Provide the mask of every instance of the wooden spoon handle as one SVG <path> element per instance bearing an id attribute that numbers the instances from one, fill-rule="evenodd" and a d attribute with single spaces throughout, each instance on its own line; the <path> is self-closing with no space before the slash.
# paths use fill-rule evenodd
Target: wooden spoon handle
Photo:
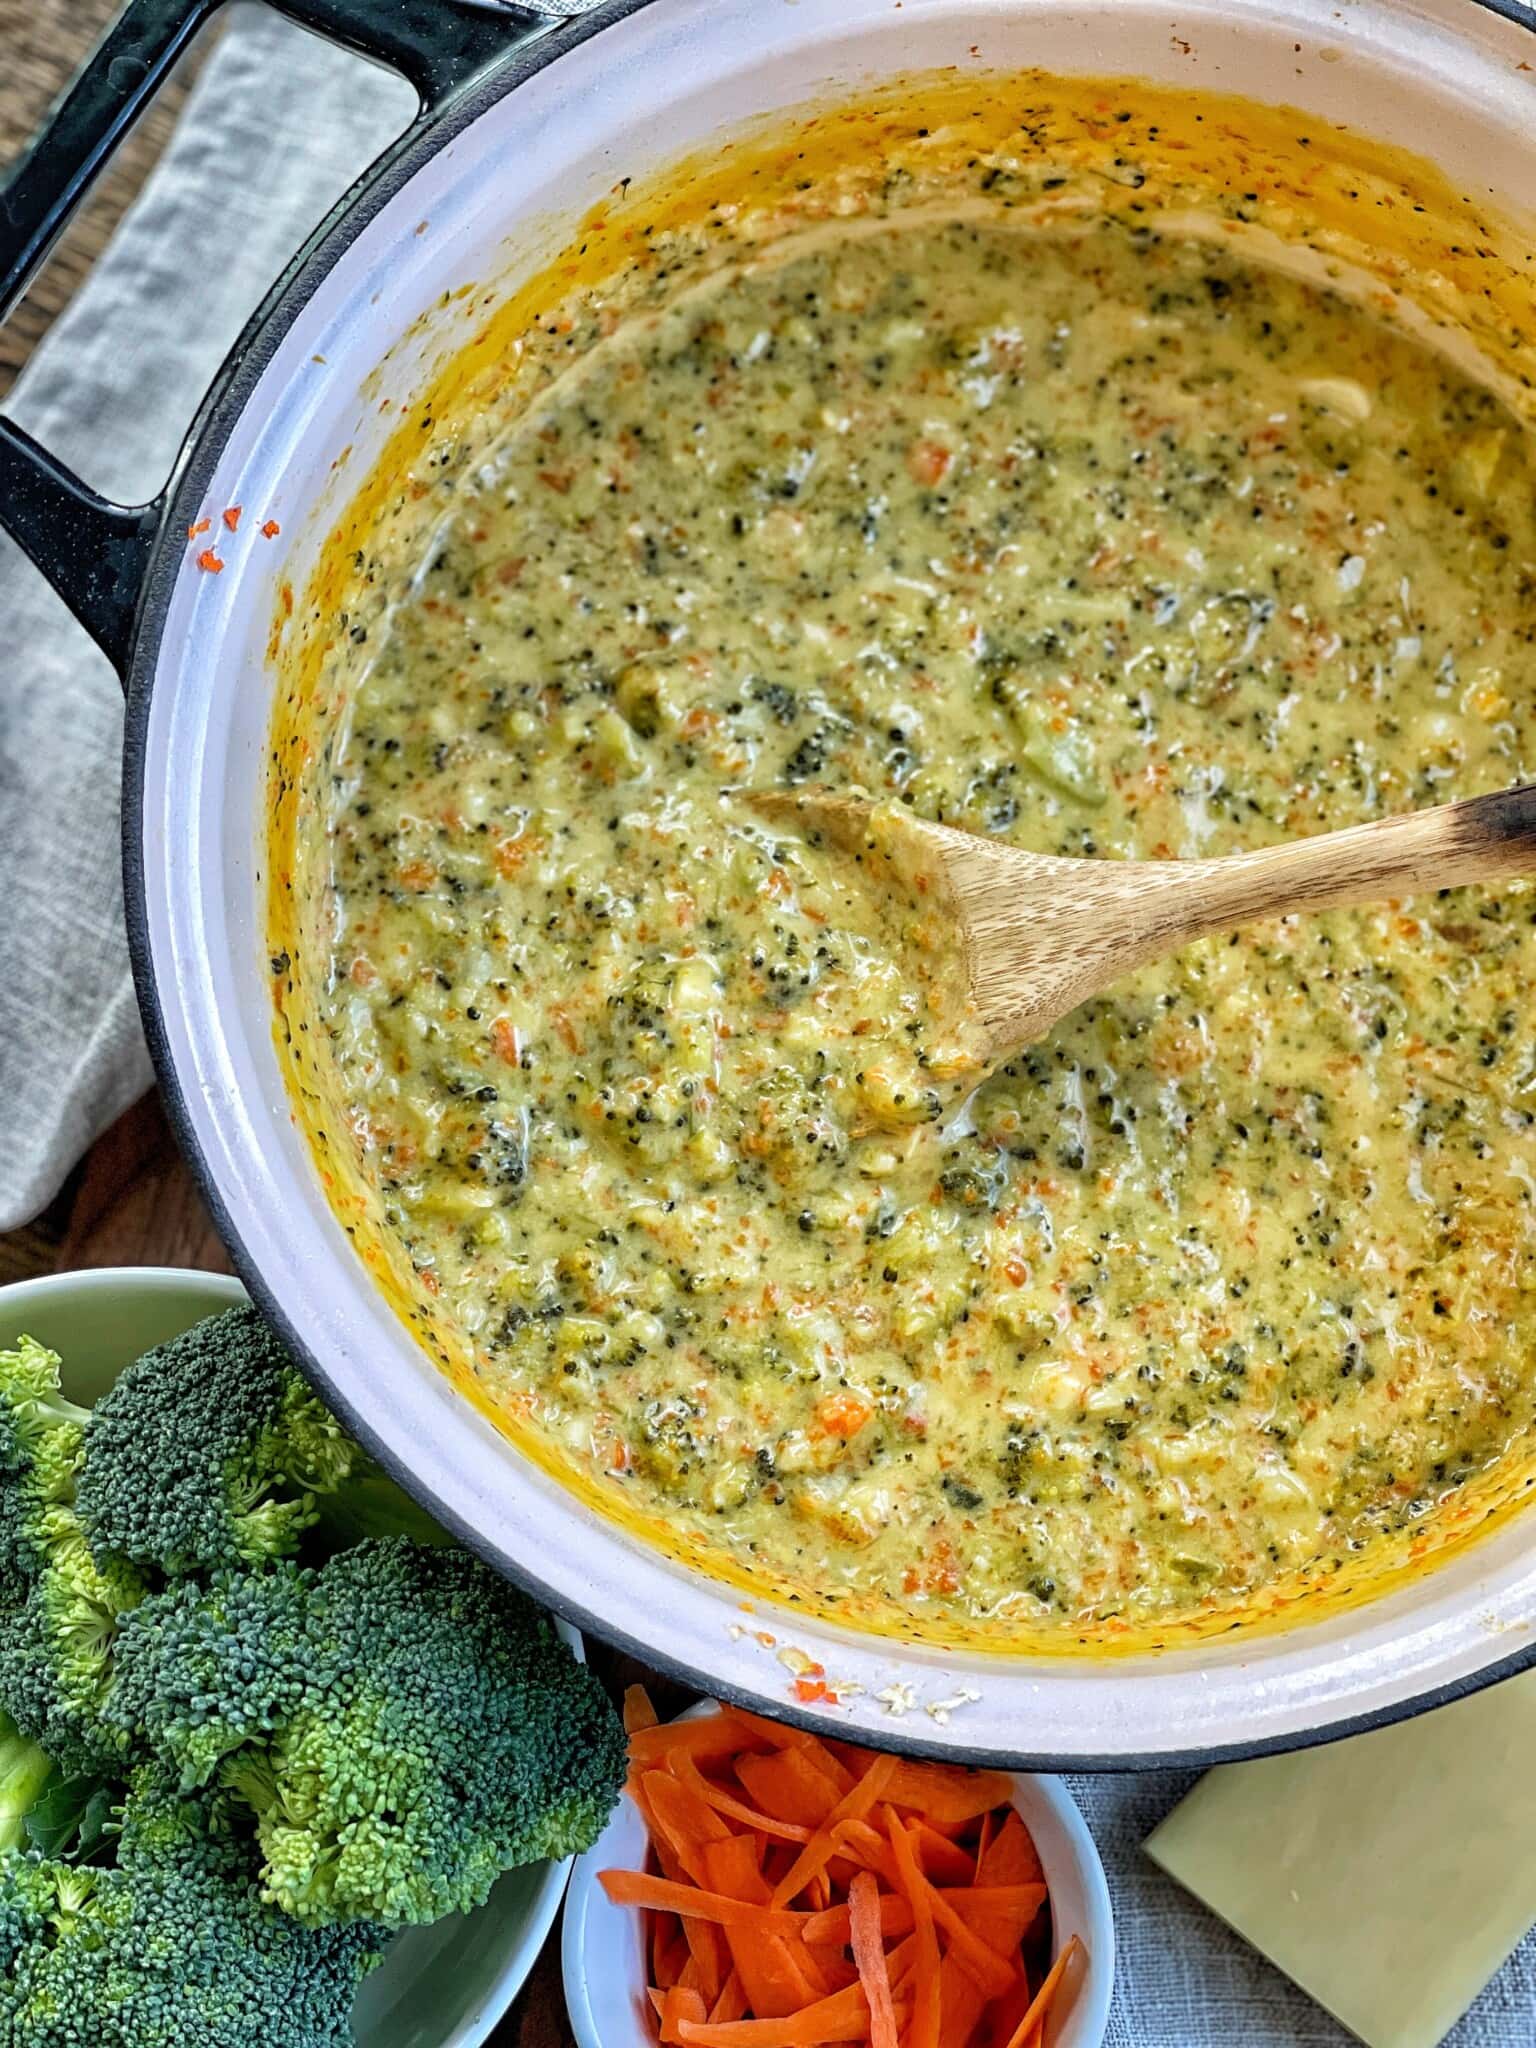
<path id="1" fill-rule="evenodd" d="M 1169 864 L 1161 871 L 1172 880 L 1181 866 L 1186 871 L 1173 890 L 1189 936 L 1291 912 L 1357 905 L 1536 872 L 1536 783 L 1217 860 Z"/>

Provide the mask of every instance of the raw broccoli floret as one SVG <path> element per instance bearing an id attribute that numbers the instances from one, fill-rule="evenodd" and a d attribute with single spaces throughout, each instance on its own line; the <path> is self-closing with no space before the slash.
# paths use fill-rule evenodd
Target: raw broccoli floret
<path id="1" fill-rule="evenodd" d="M 624 1768 L 623 1730 L 598 1683 L 561 1643 L 546 1615 L 465 1552 L 389 1538 L 339 1553 L 314 1572 L 268 1570 L 216 1585 L 205 1598 L 150 1601 L 131 1619 L 119 1649 L 120 1708 L 137 1715 L 168 1764 L 196 1783 L 222 1751 L 219 1777 L 255 1814 L 267 1898 L 289 1913 L 319 1924 L 364 1917 L 391 1927 L 423 1923 L 482 1903 L 498 1875 L 512 1866 L 589 1847 L 616 1799 Z M 304 1612 L 302 1664 L 294 1626 L 298 1605 Z"/>
<path id="2" fill-rule="evenodd" d="M 306 1928 L 263 1903 L 254 1874 L 251 1848 L 218 1802 L 183 1799 L 153 1766 L 136 1773 L 127 1797 L 114 1867 L 80 1868 L 14 1854 L 0 1863 L 0 1944 L 9 1938 L 12 1954 L 0 1992 L 0 2042 L 11 2048 L 263 2048 L 348 2048 L 354 1990 L 379 1957 L 380 1931 L 369 1926 Z"/>
<path id="3" fill-rule="evenodd" d="M 15 1350 L 0 1354 L 0 1708 L 70 1772 L 110 1770 L 121 1744 L 99 1721 L 100 1706 L 111 1681 L 112 1644 L 118 1616 L 143 1595 L 139 1575 L 117 1558 L 94 1559 L 73 1506 L 90 1413 L 65 1400 L 60 1390 L 58 1357 L 26 1337 Z"/>
<path id="4" fill-rule="evenodd" d="M 17 1850 L 0 1857 L 0 2043 L 6 2048 L 19 2048 L 20 2038 L 14 2030 L 14 2021 L 18 1964 L 34 1945 L 52 1938 L 52 1917 L 58 1905 L 58 1890 L 52 1867 L 35 1856 Z"/>
<path id="5" fill-rule="evenodd" d="M 19 1605 L 47 1554 L 51 1541 L 44 1525 L 51 1509 L 73 1503 L 89 1411 L 66 1400 L 60 1389 L 60 1358 L 29 1337 L 23 1337 L 15 1349 L 0 1352 L 0 1603 Z"/>
<path id="6" fill-rule="evenodd" d="M 99 1565 L 72 1510 L 55 1506 L 40 1519 L 48 1544 L 22 1604 L 0 1617 L 0 1705 L 27 1734 L 37 1739 L 65 1771 L 86 1774 L 119 1770 L 127 1739 L 101 1719 L 114 1679 L 113 1653 L 119 1621 L 143 1597 L 143 1582 L 132 1568 L 110 1557 Z"/>
<path id="7" fill-rule="evenodd" d="M 310 1607 L 317 1574 L 279 1559 L 263 1571 L 215 1574 L 208 1584 L 189 1578 L 149 1596 L 122 1624 L 116 1646 L 114 1687 L 105 1708 L 105 1719 L 124 1741 L 143 1745 L 175 1767 L 184 1791 L 209 1784 L 225 1756 L 253 1742 L 263 1742 L 301 1707 L 312 1684 L 315 1658 Z"/>
<path id="8" fill-rule="evenodd" d="M 317 1518 L 317 1501 L 370 1464 L 301 1377 L 281 1342 L 253 1307 L 239 1307 L 208 1319 L 129 1365 L 94 1411 L 78 1486 L 78 1509 L 99 1557 L 114 1554 L 172 1576 L 256 1563 L 292 1553 Z"/>
<path id="9" fill-rule="evenodd" d="M 338 1554 L 315 1576 L 311 1637 L 323 1686 L 281 1722 L 272 1740 L 231 1757 L 223 1777 L 257 1813 L 269 1897 L 298 1916 L 325 1920 L 363 1915 L 390 1925 L 421 1923 L 480 1904 L 504 1869 L 589 1847 L 616 1800 L 624 1766 L 623 1732 L 598 1683 L 561 1643 L 548 1617 L 469 1553 L 386 1539 Z"/>

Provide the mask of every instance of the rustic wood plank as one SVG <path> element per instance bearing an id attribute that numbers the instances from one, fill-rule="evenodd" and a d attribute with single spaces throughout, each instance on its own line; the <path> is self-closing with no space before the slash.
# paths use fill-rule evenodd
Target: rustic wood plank
<path id="1" fill-rule="evenodd" d="M 233 1270 L 176 1144 L 157 1094 L 144 1098 L 106 1133 L 88 1155 L 57 1256 L 59 1270 L 116 1265 L 183 1266 L 222 1272 Z"/>
<path id="2" fill-rule="evenodd" d="M 52 1272 L 57 1264 L 59 1249 L 67 1230 L 74 1189 L 74 1177 L 55 1203 L 32 1223 L 12 1232 L 0 1235 L 0 1286 Z"/>

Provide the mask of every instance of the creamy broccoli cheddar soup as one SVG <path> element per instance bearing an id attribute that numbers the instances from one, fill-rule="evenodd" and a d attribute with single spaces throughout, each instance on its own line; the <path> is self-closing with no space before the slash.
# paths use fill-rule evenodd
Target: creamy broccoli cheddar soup
<path id="1" fill-rule="evenodd" d="M 567 360 L 520 409 L 479 420 L 431 511 L 429 535 L 377 614 L 323 783 L 328 960 L 318 1011 L 359 1165 L 390 1236 L 463 1339 L 482 1392 L 603 1498 L 693 1537 L 750 1578 L 986 1636 L 1169 1621 L 1357 1554 L 1422 1520 L 1532 1429 L 1536 892 L 1521 884 L 1270 924 L 1198 945 L 1125 981 L 957 1102 L 946 1035 L 846 861 L 743 793 L 849 789 L 1036 850 L 1102 858 L 1216 855 L 1505 786 L 1536 766 L 1536 463 L 1514 414 L 1439 355 L 1362 306 L 1198 237 L 1103 221 L 1041 231 L 965 209 L 807 230 L 571 337 Z"/>

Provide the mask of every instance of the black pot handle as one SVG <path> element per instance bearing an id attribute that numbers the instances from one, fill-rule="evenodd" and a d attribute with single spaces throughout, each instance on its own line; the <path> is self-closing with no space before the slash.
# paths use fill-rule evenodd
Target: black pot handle
<path id="1" fill-rule="evenodd" d="M 223 0 L 129 0 L 0 188 L 0 321 L 12 309 L 98 174 L 198 31 L 217 11 Z M 139 597 L 162 510 L 162 499 L 135 508 L 118 505 L 93 492 L 20 428 L 0 416 L 0 525 L 9 531 L 122 673 L 127 667 Z M 418 93 L 424 119 L 509 50 L 557 25 L 554 19 L 516 6 L 489 8 L 454 0 L 269 0 L 278 11 L 298 24 L 401 73 Z"/>

